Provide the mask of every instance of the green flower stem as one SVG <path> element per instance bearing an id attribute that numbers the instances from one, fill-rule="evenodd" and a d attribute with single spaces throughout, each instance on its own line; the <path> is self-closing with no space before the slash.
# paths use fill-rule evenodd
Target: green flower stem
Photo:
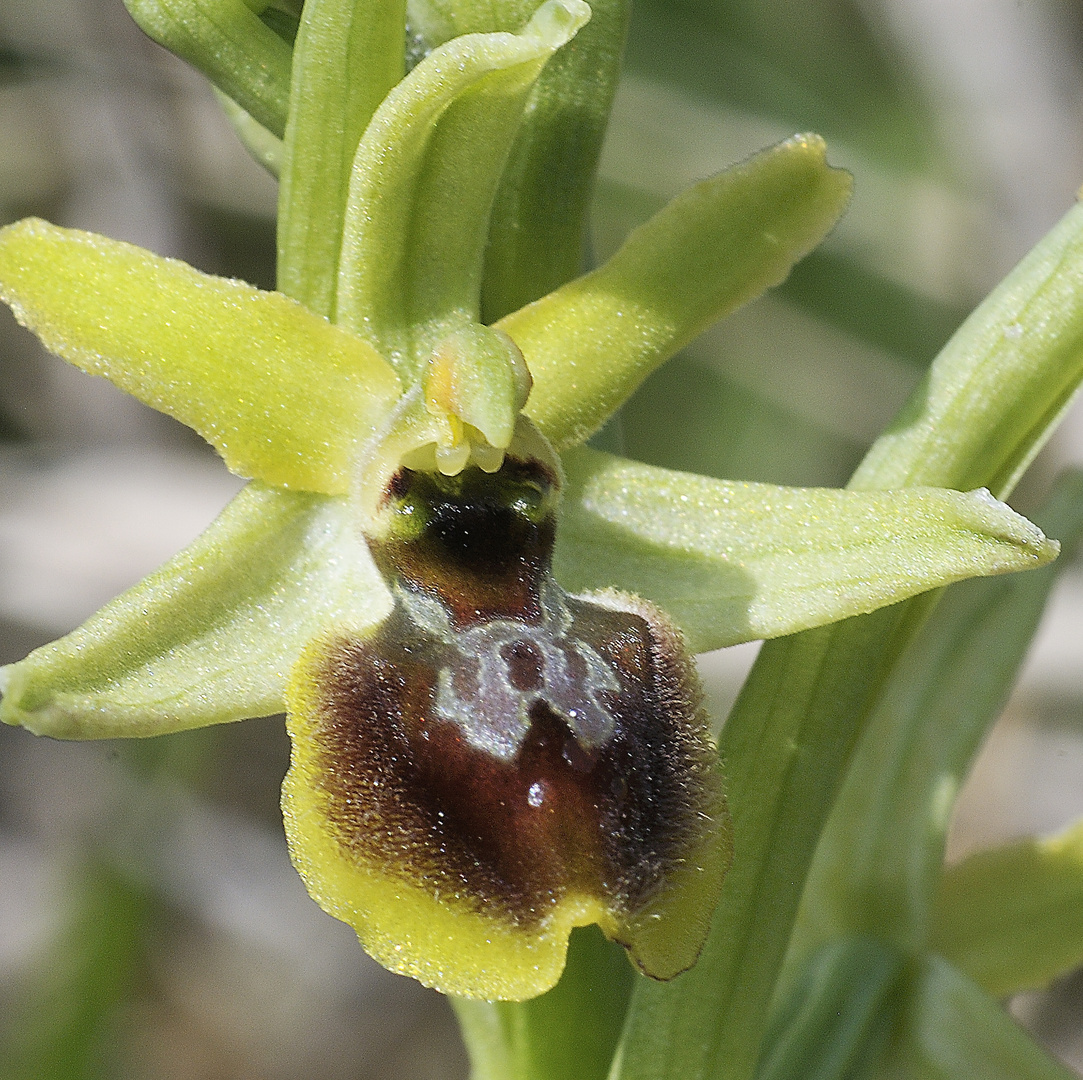
<path id="1" fill-rule="evenodd" d="M 477 320 L 488 219 L 502 169 L 519 126 L 529 93 L 547 60 L 589 20 L 590 8 L 580 0 L 547 0 L 521 34 L 499 33 L 461 36 L 435 49 L 388 95 L 365 132 L 355 158 L 344 227 L 336 313 L 338 322 L 369 340 L 410 382 L 439 340 L 459 324 Z"/>
<path id="2" fill-rule="evenodd" d="M 1054 978 L 1083 964 L 1083 822 L 1078 822 L 1057 836 L 1021 842 L 977 854 L 944 871 L 936 893 L 929 946 L 996 997 L 1047 986 Z"/>
<path id="3" fill-rule="evenodd" d="M 632 392 L 651 371 L 708 326 L 785 278 L 794 263 L 823 239 L 845 207 L 851 188 L 850 175 L 827 166 L 825 145 L 818 136 L 797 136 L 691 188 L 630 234 L 620 249 L 601 267 L 499 321 L 523 351 L 535 383 L 525 411 L 559 450 L 585 441 Z"/>
<path id="4" fill-rule="evenodd" d="M 891 1063 L 902 1068 L 901 1075 L 940 1080 L 989 1080 L 1001 1078 L 1013 1080 L 1075 1080 L 1076 1074 L 1055 1060 L 1012 1020 L 997 1001 L 939 957 L 929 956 L 922 962 L 908 990 L 908 1009 Z"/>
<path id="5" fill-rule="evenodd" d="M 307 0 L 294 46 L 289 118 L 287 122 L 278 214 L 277 289 L 306 305 L 309 309 L 333 320 L 336 284 L 344 215 L 353 160 L 365 128 L 386 94 L 403 78 L 405 0 Z"/>
<path id="6" fill-rule="evenodd" d="M 285 131 L 289 96 L 291 57 L 291 47 L 260 19 L 243 0 L 125 0 L 125 5 L 135 21 L 150 37 L 200 70 L 224 93 L 274 135 L 281 137 Z"/>
<path id="7" fill-rule="evenodd" d="M 481 294 L 481 321 L 491 323 L 552 291 L 579 274 L 583 266 L 588 216 L 594 192 L 594 178 L 620 68 L 630 8 L 628 0 L 591 0 L 592 20 L 546 65 L 531 94 L 523 124 L 516 139 L 496 197 L 490 221 Z"/>
<path id="8" fill-rule="evenodd" d="M 644 1078 L 750 1077 L 755 1069 L 768 1010 L 814 850 L 861 733 L 887 677 L 936 598 L 926 595 L 901 605 L 765 645 L 722 733 L 720 749 L 729 769 L 736 856 L 700 964 L 670 987 L 641 984 L 632 999 L 617 1077 Z M 861 486 L 957 482 L 1007 484 L 1045 436 L 1038 419 L 1054 424 L 1083 373 L 1083 341 L 1043 333 L 1041 323 L 1014 331 L 1023 313 L 1054 319 L 1065 330 L 1083 330 L 1083 272 L 1067 258 L 1083 241 L 1083 212 L 1074 208 L 993 294 L 999 302 L 983 304 L 959 331 L 966 341 L 1026 341 L 1027 349 L 995 350 L 997 377 L 983 379 L 980 363 L 969 364 L 952 341 L 934 364 L 929 380 L 886 438 L 898 449 L 898 460 L 876 443 L 854 481 Z M 941 373 L 946 363 L 964 387 L 982 386 L 985 395 L 955 393 Z M 998 432 L 1010 445 L 991 443 L 986 432 Z M 1055 296 L 1062 307 L 1054 313 L 1043 300 Z M 1009 360 L 1025 372 L 1018 378 Z"/>
<path id="9" fill-rule="evenodd" d="M 565 971 L 556 987 L 540 997 L 524 1002 L 485 1002 L 474 1000 L 452 999 L 473 1064 L 471 1080 L 605 1080 L 618 1040 L 634 974 L 622 949 L 606 940 L 596 926 L 573 931 Z"/>
<path id="10" fill-rule="evenodd" d="M 1032 639 L 1062 561 L 1041 571 L 993 581 L 969 582 L 951 590 L 901 662 L 867 728 L 822 839 L 802 903 L 802 930 L 794 950 L 808 950 L 833 933 L 872 933 L 910 952 L 928 947 L 933 899 L 942 864 L 953 800 L 990 725 L 998 718 Z M 1073 473 L 1060 484 L 1039 519 L 1046 528 L 1063 538 L 1068 556 L 1083 535 L 1083 473 Z"/>

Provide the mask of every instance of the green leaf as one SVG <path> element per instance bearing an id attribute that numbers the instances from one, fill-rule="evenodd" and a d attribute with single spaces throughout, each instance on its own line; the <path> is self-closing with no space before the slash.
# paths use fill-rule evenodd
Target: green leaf
<path id="1" fill-rule="evenodd" d="M 866 612 L 965 577 L 1002 573 L 1037 566 L 1054 558 L 1057 550 L 1032 524 L 983 492 L 965 494 L 926 487 L 873 493 L 720 481 L 640 464 L 580 447 L 564 456 L 569 486 L 555 558 L 555 572 L 566 588 L 579 591 L 615 586 L 654 601 L 679 624 L 693 653 L 746 641 L 780 636 Z"/>
<path id="2" fill-rule="evenodd" d="M 903 953 L 873 938 L 853 936 L 829 943 L 810 958 L 797 982 L 773 1018 L 755 1080 L 853 1080 L 866 1075 L 886 1041 L 895 1018 L 905 961 Z"/>
<path id="3" fill-rule="evenodd" d="M 472 1080 L 605 1080 L 619 1035 L 634 973 L 622 949 L 604 938 L 597 926 L 576 929 L 571 936 L 566 967 L 558 985 L 545 994 L 525 1002 L 487 1002 L 463 999 L 452 999 L 472 1063 Z"/>
<path id="4" fill-rule="evenodd" d="M 634 993 L 615 1080 L 717 1077 L 744 1080 L 754 1072 L 766 1016 L 815 847 L 859 737 L 883 686 L 937 596 L 929 594 L 893 607 L 766 644 L 722 732 L 719 749 L 728 766 L 736 853 L 700 964 L 669 987 L 640 984 Z M 996 380 L 981 379 L 981 368 L 957 370 L 958 378 L 980 382 L 987 396 L 964 395 L 946 417 L 936 412 L 923 423 L 912 408 L 918 444 L 902 474 L 876 444 L 860 474 L 861 487 L 955 482 L 956 477 L 970 477 L 975 486 L 1014 474 L 1045 435 L 1032 424 L 1012 424 L 1016 411 L 1054 423 L 1081 372 L 1081 356 L 1055 336 L 1044 337 L 1038 324 L 1029 328 L 1046 349 L 1010 354 L 1026 370 L 1043 372 L 1021 388 L 1011 368 L 1000 366 Z M 1083 287 L 1079 266 L 1065 259 L 1059 272 L 1038 281 L 1039 293 L 1060 295 L 1066 309 L 1054 314 L 1035 308 L 1062 326 L 1083 319 Z M 1016 314 L 1012 306 L 982 305 L 959 331 L 971 339 L 1000 335 Z M 1064 251 L 1083 243 L 1083 215 L 1077 207 L 1038 247 L 1048 252 L 1050 238 Z M 1021 294 L 1035 284 L 1029 257 L 996 292 L 1013 296 L 1017 274 Z M 928 384 L 939 389 L 928 401 L 951 397 L 937 358 Z M 1010 445 L 991 445 L 980 433 L 997 430 Z M 952 368 L 960 356 L 950 343 L 942 356 Z M 890 441 L 906 440 L 905 430 L 897 428 Z M 969 441 L 954 437 L 959 430 L 971 432 Z"/>
<path id="5" fill-rule="evenodd" d="M 1076 1074 L 1049 1055 L 1007 1015 L 1000 1005 L 974 983 L 937 956 L 925 957 L 909 991 L 909 1004 L 893 1056 L 903 1067 L 905 1075 L 920 1080 L 1075 1080 Z"/>
<path id="6" fill-rule="evenodd" d="M 846 205 L 852 183 L 849 174 L 826 166 L 826 146 L 818 136 L 797 136 L 687 190 L 630 235 L 621 248 L 601 267 L 499 321 L 521 348 L 535 383 L 526 411 L 559 450 L 583 442 L 633 392 L 646 375 L 713 322 L 782 281 L 794 263 L 824 238 Z"/>
<path id="7" fill-rule="evenodd" d="M 317 313 L 333 319 L 338 260 L 351 171 L 362 133 L 385 96 L 404 75 L 406 0 L 306 0 L 294 48 L 290 100 L 279 201 L 277 287 Z"/>
<path id="8" fill-rule="evenodd" d="M 811 949 L 830 934 L 873 933 L 910 951 L 927 948 L 934 894 L 943 863 L 947 831 L 954 800 L 988 729 L 1000 714 L 1034 634 L 1063 558 L 1054 568 L 995 581 L 975 582 L 950 590 L 900 663 L 863 737 L 819 847 L 802 903 L 802 940 L 793 947 Z M 1083 473 L 1073 473 L 1061 482 L 1037 520 L 1073 550 L 1083 535 Z"/>
<path id="9" fill-rule="evenodd" d="M 274 135 L 281 137 L 285 132 L 290 79 L 291 47 L 261 20 L 243 0 L 124 0 L 129 13 L 147 35 L 200 70 L 224 93 Z"/>
<path id="10" fill-rule="evenodd" d="M 855 487 L 895 487 L 925 482 L 964 490 L 983 485 L 1004 499 L 1057 424 L 1078 389 L 1083 372 L 1083 206 L 1077 203 L 973 313 L 939 355 L 934 366 L 895 421 L 873 447 L 850 483 Z"/>
<path id="11" fill-rule="evenodd" d="M 484 248 L 493 198 L 531 88 L 550 56 L 570 39 L 589 17 L 589 7 L 580 0 L 547 0 L 521 34 L 497 33 L 460 36 L 434 50 L 388 95 L 364 133 L 354 161 L 341 250 L 336 317 L 341 324 L 364 336 L 394 362 L 407 381 L 415 377 L 436 343 L 457 325 L 478 319 Z"/>
<path id="12" fill-rule="evenodd" d="M 390 610 L 390 597 L 368 555 L 347 500 L 278 491 L 254 483 L 245 488 L 196 541 L 163 567 L 102 609 L 78 630 L 0 671 L 0 720 L 57 738 L 141 737 L 280 712 L 289 671 L 307 642 L 339 621 L 355 626 L 379 620 Z"/>
<path id="13" fill-rule="evenodd" d="M 396 375 L 371 347 L 279 293 L 263 292 L 241 282 L 203 275 L 184 263 L 90 233 L 60 229 L 34 218 L 0 231 L 0 296 L 10 304 L 20 322 L 36 332 L 48 349 L 91 374 L 102 375 L 146 403 L 190 425 L 217 448 L 232 471 L 281 486 L 333 494 L 349 491 L 355 455 L 388 413 L 401 391 Z"/>
<path id="14" fill-rule="evenodd" d="M 585 252 L 587 219 L 593 198 L 595 174 L 619 72 L 630 7 L 628 0 L 593 0 L 591 21 L 546 66 L 534 88 L 498 192 L 490 223 L 481 296 L 482 321 L 490 323 L 551 291 L 580 273 Z"/>
<path id="15" fill-rule="evenodd" d="M 1083 821 L 1052 837 L 1024 841 L 991 851 L 981 852 L 944 871 L 935 896 L 930 946 L 997 998 L 1047 985 L 1056 977 L 1083 964 Z"/>

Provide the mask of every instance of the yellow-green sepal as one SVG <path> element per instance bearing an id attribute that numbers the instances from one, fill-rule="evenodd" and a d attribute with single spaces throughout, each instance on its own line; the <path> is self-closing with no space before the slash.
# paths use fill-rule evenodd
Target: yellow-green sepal
<path id="1" fill-rule="evenodd" d="M 849 174 L 826 165 L 826 145 L 817 135 L 798 135 L 684 192 L 629 236 L 621 248 L 603 265 L 499 321 L 523 352 L 535 384 L 525 411 L 559 450 L 585 441 L 632 392 L 648 374 L 709 325 L 785 279 L 792 266 L 824 238 L 846 206 L 852 185 Z"/>
<path id="2" fill-rule="evenodd" d="M 554 555 L 554 573 L 565 587 L 578 592 L 613 585 L 637 593 L 665 610 L 683 632 L 692 651 L 699 652 L 749 640 L 781 636 L 867 612 L 957 580 L 1036 567 L 1053 560 L 1059 548 L 1033 524 L 984 492 L 960 493 L 938 488 L 912 488 L 891 492 L 863 492 L 722 481 L 653 467 L 581 447 L 562 455 L 567 479 L 562 525 Z"/>
<path id="3" fill-rule="evenodd" d="M 99 611 L 79 629 L 0 671 L 0 720 L 51 737 L 77 739 L 150 736 L 282 711 L 288 672 L 306 644 L 329 622 L 348 615 L 357 622 L 380 620 L 390 607 L 390 598 L 359 534 L 347 500 L 278 490 L 254 483 L 247 486 L 204 533 L 171 561 Z"/>
<path id="4" fill-rule="evenodd" d="M 0 231 L 0 296 L 10 304 L 20 322 L 35 332 L 47 348 L 90 374 L 101 375 L 148 404 L 188 424 L 214 445 L 233 472 L 282 487 L 338 495 L 349 491 L 354 461 L 361 447 L 383 423 L 402 390 L 395 372 L 366 342 L 333 325 L 282 294 L 258 290 L 242 282 L 202 274 L 186 264 L 95 234 L 59 228 L 38 219 L 27 219 Z"/>

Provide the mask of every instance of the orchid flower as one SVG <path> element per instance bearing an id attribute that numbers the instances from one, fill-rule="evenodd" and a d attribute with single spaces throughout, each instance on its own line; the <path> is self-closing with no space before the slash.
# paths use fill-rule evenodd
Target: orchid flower
<path id="1" fill-rule="evenodd" d="M 830 230 L 849 198 L 850 176 L 828 166 L 821 139 L 801 134 L 691 188 L 634 231 L 607 262 L 577 277 L 592 174 L 619 60 L 625 6 L 615 0 L 459 4 L 310 0 L 300 3 L 129 0 L 142 27 L 208 73 L 248 147 L 281 177 L 278 292 L 262 291 L 110 239 L 27 219 L 0 232 L 0 295 L 55 354 L 192 426 L 248 484 L 195 543 L 67 636 L 0 671 L 0 720 L 57 738 L 143 737 L 285 711 L 294 751 L 282 798 L 291 855 L 317 903 L 355 928 L 365 949 L 390 968 L 463 997 L 526 999 L 559 979 L 571 927 L 597 922 L 645 974 L 666 980 L 695 964 L 732 854 L 723 775 L 689 654 L 829 624 L 961 579 L 1036 567 L 1055 557 L 1057 544 L 986 491 L 793 489 L 681 474 L 621 459 L 584 445 L 648 374 L 709 325 L 773 285 Z"/>

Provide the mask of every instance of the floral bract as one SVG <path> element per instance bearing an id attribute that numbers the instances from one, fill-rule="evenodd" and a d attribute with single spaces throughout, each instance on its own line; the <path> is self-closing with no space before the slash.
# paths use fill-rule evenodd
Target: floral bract
<path id="1" fill-rule="evenodd" d="M 800 135 L 692 188 L 635 231 L 608 263 L 567 282 L 568 249 L 577 258 L 583 223 L 547 218 L 535 146 L 573 124 L 568 69 L 616 70 L 621 5 L 564 0 L 506 7 L 511 27 L 456 25 L 433 9 L 424 58 L 405 76 L 402 6 L 307 0 L 293 43 L 273 34 L 246 4 L 229 15 L 252 49 L 235 63 L 196 2 L 188 10 L 139 1 L 131 7 L 144 26 L 202 66 L 230 98 L 229 112 L 282 177 L 278 293 L 263 292 L 105 238 L 28 220 L 0 232 L 0 294 L 53 352 L 196 428 L 250 484 L 192 546 L 69 635 L 0 672 L 0 719 L 60 738 L 146 736 L 287 710 L 294 753 L 282 800 L 293 859 L 319 904 L 350 923 L 382 963 L 453 994 L 519 999 L 547 990 L 560 975 L 570 927 L 596 921 L 647 975 L 668 979 L 696 961 L 731 853 L 722 775 L 687 653 L 826 624 L 968 576 L 1008 572 L 1049 561 L 1057 545 L 989 494 L 922 488 L 880 492 L 787 489 L 683 475 L 626 461 L 581 446 L 649 372 L 709 324 L 774 284 L 828 231 L 848 199 L 849 176 L 827 166 L 821 140 Z M 600 95 L 591 139 L 566 166 L 585 195 L 608 100 Z M 555 254 L 515 247 L 553 221 Z"/>

